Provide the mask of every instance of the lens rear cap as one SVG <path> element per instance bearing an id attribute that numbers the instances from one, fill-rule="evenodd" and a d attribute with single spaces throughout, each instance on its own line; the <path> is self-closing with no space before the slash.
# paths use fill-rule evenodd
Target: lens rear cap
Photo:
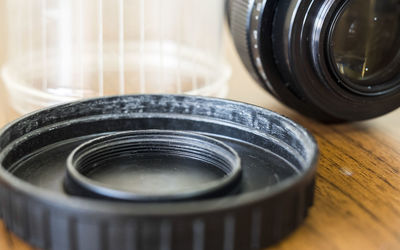
<path id="1" fill-rule="evenodd" d="M 0 133 L 0 211 L 7 227 L 35 247 L 56 250 L 95 250 L 99 249 L 120 250 L 134 249 L 139 250 L 187 250 L 224 249 L 228 250 L 261 249 L 282 239 L 301 224 L 313 202 L 314 184 L 318 151 L 316 142 L 304 128 L 292 121 L 271 111 L 247 104 L 226 100 L 202 97 L 165 95 L 133 95 L 101 98 L 66 104 L 42 110 L 23 117 L 6 126 Z"/>

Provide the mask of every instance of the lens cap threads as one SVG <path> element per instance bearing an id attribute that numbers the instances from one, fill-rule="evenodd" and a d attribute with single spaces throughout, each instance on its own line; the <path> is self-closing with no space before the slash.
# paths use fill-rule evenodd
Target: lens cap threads
<path id="1" fill-rule="evenodd" d="M 260 249 L 278 241 L 294 230 L 304 219 L 313 201 L 314 184 L 318 154 L 317 144 L 313 138 L 303 127 L 284 117 L 263 108 L 233 101 L 205 97 L 162 95 L 133 95 L 101 98 L 66 104 L 38 111 L 17 120 L 6 126 L 0 133 L 0 212 L 8 228 L 34 246 L 44 249 L 59 250 L 75 249 L 80 250 L 102 249 L 117 250 L 134 249 L 138 250 L 169 249 L 173 250 L 204 249 L 227 249 L 231 250 Z M 73 150 L 91 140 L 104 136 L 111 138 L 121 133 L 138 133 L 144 130 L 181 131 L 215 139 L 236 151 L 241 160 L 242 174 L 233 187 L 225 192 L 197 198 L 158 202 L 146 201 L 139 202 L 105 198 L 70 195 L 64 189 L 67 159 Z"/>
<path id="2" fill-rule="evenodd" d="M 91 140 L 74 149 L 67 159 L 67 172 L 65 180 L 65 187 L 68 193 L 85 196 L 100 197 L 130 201 L 152 201 L 156 202 L 171 201 L 209 197 L 217 193 L 221 195 L 236 183 L 241 175 L 241 168 L 239 155 L 232 148 L 217 140 L 200 134 L 179 131 L 159 130 L 143 130 L 116 133 Z"/>

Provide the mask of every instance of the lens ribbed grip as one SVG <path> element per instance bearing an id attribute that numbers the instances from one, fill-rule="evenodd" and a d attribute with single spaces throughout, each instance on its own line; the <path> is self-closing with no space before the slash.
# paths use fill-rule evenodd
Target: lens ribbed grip
<path id="1" fill-rule="evenodd" d="M 214 211 L 210 213 L 167 216 L 161 217 L 154 216 L 134 218 L 130 216 L 95 213 L 86 213 L 82 210 L 75 211 L 59 207 L 45 205 L 42 201 L 37 201 L 2 187 L 0 194 L 2 215 L 7 226 L 19 236 L 34 246 L 47 250 L 201 250 L 216 249 L 229 250 L 260 249 L 277 241 L 295 229 L 303 220 L 307 213 L 308 207 L 312 204 L 314 183 L 312 181 L 308 186 L 304 186 L 258 204 L 232 209 L 228 211 Z"/>
<path id="2" fill-rule="evenodd" d="M 254 67 L 252 55 L 250 48 L 250 38 L 248 33 L 251 20 L 252 11 L 254 4 L 254 0 L 230 0 L 230 8 L 226 11 L 228 11 L 228 15 L 230 26 L 231 31 L 236 48 L 246 68 L 255 79 L 258 79 L 258 77 Z"/>

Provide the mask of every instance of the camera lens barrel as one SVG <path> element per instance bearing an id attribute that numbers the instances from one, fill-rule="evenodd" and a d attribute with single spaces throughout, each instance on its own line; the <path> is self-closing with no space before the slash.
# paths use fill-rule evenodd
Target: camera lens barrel
<path id="1" fill-rule="evenodd" d="M 398 32 L 400 23 L 400 0 L 380 1 L 362 1 L 356 0 L 330 1 L 262 0 L 230 0 L 227 10 L 230 27 L 235 44 L 244 64 L 253 77 L 272 94 L 287 105 L 311 117 L 325 121 L 349 121 L 369 119 L 388 113 L 400 106 L 400 53 Z"/>

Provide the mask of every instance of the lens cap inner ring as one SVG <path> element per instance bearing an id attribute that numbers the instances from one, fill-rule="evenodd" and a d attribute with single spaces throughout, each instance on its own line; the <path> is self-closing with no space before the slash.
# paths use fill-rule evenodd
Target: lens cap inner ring
<path id="1" fill-rule="evenodd" d="M 214 196 L 228 192 L 237 183 L 241 176 L 242 170 L 239 157 L 236 151 L 224 143 L 212 138 L 198 133 L 167 130 L 141 130 L 120 132 L 94 139 L 82 144 L 73 150 L 68 157 L 64 187 L 67 192 L 73 195 L 131 201 L 174 201 Z M 172 183 L 167 179 L 180 174 L 179 171 L 185 171 L 185 174 L 195 175 L 201 173 L 198 171 L 211 171 L 219 173 L 218 177 L 198 183 L 179 183 L 179 178 L 175 178 L 177 183 Z M 110 177 L 112 182 L 102 182 L 91 177 L 98 169 L 106 169 L 104 172 L 114 176 L 128 175 L 131 179 L 128 186 L 122 188 L 118 185 L 118 177 L 114 180 Z M 122 172 L 124 168 L 131 168 L 129 173 Z M 154 163 L 157 158 L 161 160 L 158 165 Z M 146 160 L 135 163 L 138 158 Z M 189 169 L 181 168 L 185 163 Z M 172 158 L 175 165 L 169 165 Z M 203 168 L 197 170 L 192 168 Z M 142 183 L 148 181 L 152 183 Z"/>

